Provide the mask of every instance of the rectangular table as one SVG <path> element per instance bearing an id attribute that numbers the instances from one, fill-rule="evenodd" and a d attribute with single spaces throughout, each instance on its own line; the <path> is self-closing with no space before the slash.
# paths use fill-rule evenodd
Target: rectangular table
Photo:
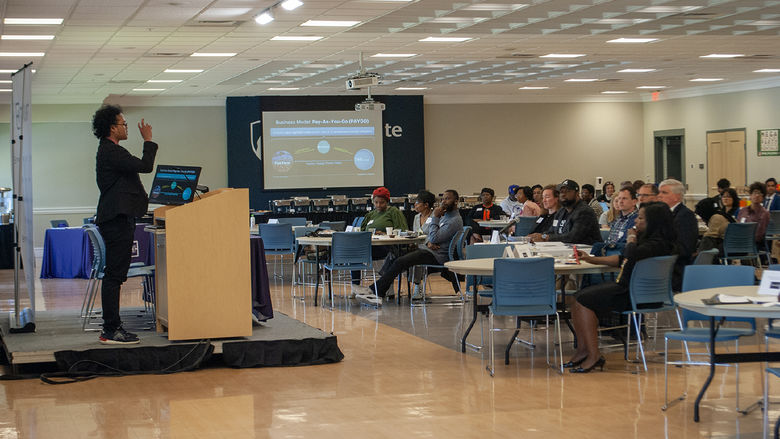
<path id="1" fill-rule="evenodd" d="M 700 422 L 699 411 L 701 401 L 714 376 L 716 364 L 731 363 L 780 361 L 780 352 L 731 353 L 723 354 L 717 354 L 715 339 L 718 330 L 725 317 L 772 318 L 780 318 L 780 306 L 774 306 L 768 307 L 757 304 L 706 305 L 701 300 L 710 298 L 714 295 L 719 294 L 754 297 L 758 296 L 758 286 L 738 286 L 736 287 L 726 287 L 697 290 L 679 294 L 674 297 L 675 303 L 682 308 L 703 314 L 710 317 L 710 372 L 696 399 L 694 407 L 694 422 Z"/>

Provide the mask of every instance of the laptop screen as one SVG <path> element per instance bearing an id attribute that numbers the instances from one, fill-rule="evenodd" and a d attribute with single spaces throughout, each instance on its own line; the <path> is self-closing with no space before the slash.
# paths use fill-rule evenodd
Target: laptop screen
<path id="1" fill-rule="evenodd" d="M 158 165 L 156 171 L 148 201 L 153 204 L 174 205 L 184 204 L 192 201 L 194 196 L 199 177 L 202 167 L 163 165 Z"/>

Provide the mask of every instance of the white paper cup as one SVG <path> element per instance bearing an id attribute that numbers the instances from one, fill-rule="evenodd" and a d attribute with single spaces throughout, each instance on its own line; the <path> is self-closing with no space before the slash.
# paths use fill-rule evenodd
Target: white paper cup
<path id="1" fill-rule="evenodd" d="M 393 227 L 387 227 L 386 229 L 386 233 L 388 236 L 392 236 L 393 234 Z"/>

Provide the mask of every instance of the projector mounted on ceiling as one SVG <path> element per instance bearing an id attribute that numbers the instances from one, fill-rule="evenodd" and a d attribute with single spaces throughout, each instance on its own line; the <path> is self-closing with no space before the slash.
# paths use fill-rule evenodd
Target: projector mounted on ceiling
<path id="1" fill-rule="evenodd" d="M 380 83 L 380 79 L 379 75 L 372 73 L 361 73 L 346 80 L 346 90 L 356 90 L 373 86 L 378 86 Z"/>
<path id="2" fill-rule="evenodd" d="M 363 63 L 363 55 L 361 51 L 359 59 L 360 69 L 358 73 L 346 80 L 346 90 L 358 90 L 363 88 L 367 88 L 367 98 L 362 102 L 355 104 L 355 111 L 385 111 L 385 104 L 374 101 L 371 95 L 371 87 L 380 85 L 381 77 L 375 73 L 366 72 Z"/>

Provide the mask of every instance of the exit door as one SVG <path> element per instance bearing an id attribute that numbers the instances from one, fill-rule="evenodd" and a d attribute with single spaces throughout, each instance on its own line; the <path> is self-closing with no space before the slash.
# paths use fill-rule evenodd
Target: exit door
<path id="1" fill-rule="evenodd" d="M 684 150 L 684 130 L 667 130 L 654 132 L 655 154 L 655 181 L 659 182 L 669 178 L 673 178 L 685 183 Z"/>

